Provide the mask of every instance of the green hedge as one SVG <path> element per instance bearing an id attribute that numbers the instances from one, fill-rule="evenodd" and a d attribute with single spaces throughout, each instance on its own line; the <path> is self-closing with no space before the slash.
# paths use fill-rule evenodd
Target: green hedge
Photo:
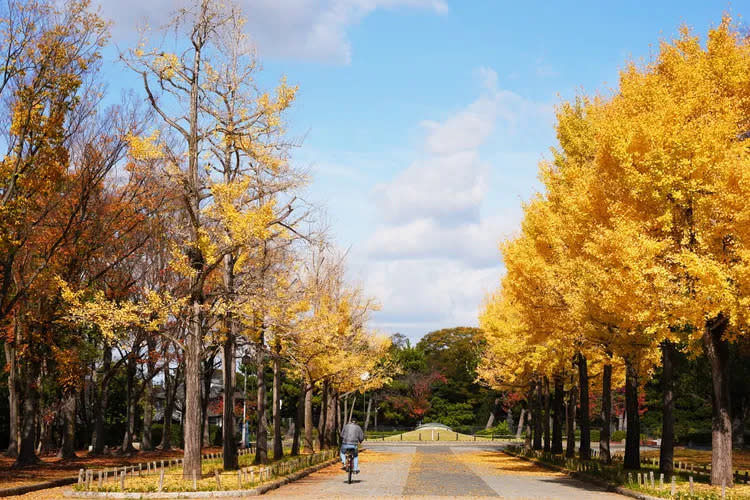
<path id="1" fill-rule="evenodd" d="M 383 431 L 369 431 L 369 430 L 365 433 L 367 438 L 371 439 L 391 436 L 401 434 L 408 431 L 401 430 Z"/>

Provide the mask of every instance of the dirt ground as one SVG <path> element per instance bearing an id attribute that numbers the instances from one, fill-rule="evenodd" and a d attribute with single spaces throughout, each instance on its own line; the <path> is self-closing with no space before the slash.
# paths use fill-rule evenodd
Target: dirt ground
<path id="1" fill-rule="evenodd" d="M 689 449 L 682 447 L 675 447 L 674 452 L 674 459 L 675 463 L 679 461 L 687 463 L 691 463 L 697 466 L 707 465 L 711 464 L 711 450 L 701 450 Z M 750 450 L 740 450 L 734 449 L 732 455 L 733 469 L 743 471 L 750 470 Z M 650 450 L 642 452 L 642 456 L 650 458 L 659 458 L 659 450 Z"/>
<path id="2" fill-rule="evenodd" d="M 40 464 L 19 468 L 13 468 L 14 459 L 0 456 L 0 489 L 31 484 L 65 478 L 76 477 L 80 468 L 102 468 L 122 466 L 170 458 L 181 458 L 183 454 L 182 449 L 174 449 L 168 452 L 155 451 L 147 452 L 137 452 L 127 456 L 113 454 L 107 456 L 89 457 L 87 451 L 78 451 L 76 459 L 64 461 L 53 456 L 41 457 Z M 221 452 L 221 447 L 204 448 L 203 453 L 214 453 Z"/>

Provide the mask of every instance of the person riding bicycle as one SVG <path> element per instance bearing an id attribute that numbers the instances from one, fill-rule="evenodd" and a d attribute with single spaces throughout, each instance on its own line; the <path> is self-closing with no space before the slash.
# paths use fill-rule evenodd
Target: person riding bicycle
<path id="1" fill-rule="evenodd" d="M 341 432 L 341 437 L 342 443 L 340 451 L 340 456 L 342 463 L 342 469 L 346 469 L 346 451 L 352 449 L 354 453 L 353 465 L 355 474 L 359 474 L 358 459 L 358 444 L 364 440 L 364 434 L 362 428 L 356 423 L 356 419 L 352 418 L 349 423 L 344 426 Z"/>

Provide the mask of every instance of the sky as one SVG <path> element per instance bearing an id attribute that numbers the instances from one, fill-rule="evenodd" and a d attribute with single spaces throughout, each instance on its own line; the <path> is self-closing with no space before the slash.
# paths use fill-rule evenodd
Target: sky
<path id="1" fill-rule="evenodd" d="M 394 0 L 239 0 L 248 19 L 247 30 L 258 49 L 263 81 L 271 87 L 282 76 L 300 87 L 296 103 L 287 118 L 290 134 L 303 142 L 293 153 L 293 162 L 311 171 L 313 180 L 303 196 L 314 203 L 324 205 L 337 247 L 349 251 L 349 278 L 378 300 L 382 308 L 373 316 L 373 326 L 386 334 L 399 332 L 415 340 L 432 330 L 456 326 L 475 326 L 485 296 L 498 287 L 503 271 L 499 243 L 517 233 L 522 215 L 522 204 L 542 188 L 537 179 L 537 163 L 550 158 L 550 148 L 555 146 L 554 107 L 578 94 L 609 93 L 616 87 L 619 70 L 629 61 L 647 62 L 658 49 L 659 41 L 675 38 L 680 25 L 688 25 L 701 37 L 728 12 L 741 23 L 750 12 L 750 1 L 606 1 Z M 121 50 L 133 46 L 138 25 L 160 26 L 184 0 L 99 0 L 103 15 L 113 21 L 113 42 Z M 114 90 L 131 87 L 139 91 L 138 82 L 116 59 L 116 48 L 105 52 L 105 70 Z"/>

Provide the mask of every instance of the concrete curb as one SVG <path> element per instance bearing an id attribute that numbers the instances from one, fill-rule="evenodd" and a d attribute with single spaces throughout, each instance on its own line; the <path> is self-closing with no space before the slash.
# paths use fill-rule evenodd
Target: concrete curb
<path id="1" fill-rule="evenodd" d="M 608 491 L 613 492 L 641 500 L 664 500 L 664 498 L 651 496 L 623 487 L 615 485 L 599 478 L 581 472 L 569 470 L 563 467 L 551 464 L 527 457 L 503 449 L 502 451 L 509 455 L 535 464 L 548 469 L 563 473 L 573 478 L 605 488 Z"/>
<path id="2" fill-rule="evenodd" d="M 74 484 L 77 480 L 77 478 L 64 478 L 61 479 L 32 484 L 0 489 L 0 497 L 5 497 L 9 496 L 22 495 L 30 492 Z"/>
<path id="3" fill-rule="evenodd" d="M 128 499 L 168 499 L 191 498 L 233 498 L 249 496 L 258 496 L 281 486 L 300 479 L 312 473 L 327 467 L 339 461 L 339 457 L 336 457 L 278 479 L 251 489 L 241 490 L 207 491 L 159 492 L 152 493 L 146 492 L 101 492 L 65 490 L 64 496 L 70 498 L 105 498 Z"/>

